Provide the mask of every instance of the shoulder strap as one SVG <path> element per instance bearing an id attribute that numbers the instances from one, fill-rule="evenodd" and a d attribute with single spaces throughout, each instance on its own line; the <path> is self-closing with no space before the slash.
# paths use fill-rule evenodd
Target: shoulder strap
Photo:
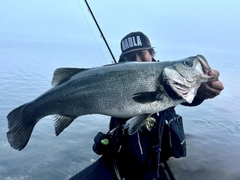
<path id="1" fill-rule="evenodd" d="M 159 141 L 160 151 L 158 151 L 158 165 L 157 174 L 157 178 L 159 178 L 159 174 L 160 160 L 161 156 L 160 158 L 161 150 L 162 136 L 164 128 L 164 126 L 167 114 L 169 113 L 169 110 L 167 109 L 162 116 L 159 123 L 158 133 L 158 137 Z M 170 168 L 168 165 L 167 161 L 165 160 L 164 159 L 163 164 L 164 166 L 167 171 L 168 174 L 171 180 L 175 180 L 175 177 L 174 177 Z"/>
<path id="2" fill-rule="evenodd" d="M 159 178 L 159 172 L 160 164 L 161 152 L 162 136 L 165 122 L 166 116 L 168 110 L 165 110 L 165 111 L 160 120 L 158 130 L 158 145 L 159 147 L 157 155 L 157 164 L 158 162 L 157 167 L 157 172 L 156 175 L 158 180 Z"/>
<path id="3" fill-rule="evenodd" d="M 118 179 L 119 180 L 123 180 L 120 175 L 117 165 L 116 160 L 114 159 L 112 159 L 112 161 L 115 173 Z"/>
<path id="4" fill-rule="evenodd" d="M 113 150 L 111 154 L 112 158 L 112 162 L 114 169 L 116 175 L 118 180 L 124 180 L 121 177 L 117 164 L 116 159 L 117 154 L 121 149 L 122 145 L 124 141 L 125 135 L 125 131 L 123 127 L 122 123 L 119 123 L 115 128 L 108 132 L 108 134 L 112 137 L 113 141 Z"/>

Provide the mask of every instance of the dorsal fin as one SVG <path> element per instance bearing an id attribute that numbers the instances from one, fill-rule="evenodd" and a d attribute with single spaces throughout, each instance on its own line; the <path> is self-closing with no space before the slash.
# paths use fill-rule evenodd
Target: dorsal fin
<path id="1" fill-rule="evenodd" d="M 83 71 L 87 70 L 89 69 L 83 68 L 59 68 L 55 70 L 53 75 L 52 82 L 51 81 L 52 86 L 57 86 L 63 83 L 64 82 L 66 82 L 71 77 L 76 74 Z"/>

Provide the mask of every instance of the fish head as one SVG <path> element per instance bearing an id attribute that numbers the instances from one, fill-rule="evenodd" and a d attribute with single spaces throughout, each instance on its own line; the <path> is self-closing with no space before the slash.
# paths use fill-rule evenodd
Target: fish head
<path id="1" fill-rule="evenodd" d="M 193 56 L 177 61 L 176 61 L 171 65 L 164 68 L 163 73 L 163 85 L 165 90 L 167 94 L 169 94 L 170 98 L 175 97 L 181 98 L 185 100 L 186 102 L 191 103 L 196 95 L 198 89 L 202 82 L 215 81 L 218 77 L 218 75 L 213 72 L 206 59 L 201 55 L 196 55 L 198 56 Z"/>

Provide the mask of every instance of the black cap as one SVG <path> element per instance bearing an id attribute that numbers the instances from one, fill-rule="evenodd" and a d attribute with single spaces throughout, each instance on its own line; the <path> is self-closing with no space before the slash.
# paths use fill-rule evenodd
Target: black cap
<path id="1" fill-rule="evenodd" d="M 121 56 L 133 51 L 143 50 L 147 49 L 151 49 L 152 48 L 151 45 L 149 38 L 143 33 L 139 31 L 135 32 L 132 32 L 128 34 L 121 40 L 120 44 L 122 52 Z"/>

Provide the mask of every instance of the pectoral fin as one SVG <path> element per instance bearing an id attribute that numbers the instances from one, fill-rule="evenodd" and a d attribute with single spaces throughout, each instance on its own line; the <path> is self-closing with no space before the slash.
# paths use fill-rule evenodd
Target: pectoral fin
<path id="1" fill-rule="evenodd" d="M 142 92 L 134 94 L 132 98 L 135 101 L 141 103 L 149 103 L 159 100 L 161 100 L 161 95 L 164 93 L 161 91 L 155 91 L 151 92 Z"/>
<path id="2" fill-rule="evenodd" d="M 140 115 L 132 118 L 128 120 L 124 126 L 124 129 L 127 129 L 128 127 L 128 134 L 131 135 L 132 135 L 137 132 L 140 128 L 145 122 L 146 120 L 150 115 L 151 114 L 142 114 L 144 115 Z"/>

